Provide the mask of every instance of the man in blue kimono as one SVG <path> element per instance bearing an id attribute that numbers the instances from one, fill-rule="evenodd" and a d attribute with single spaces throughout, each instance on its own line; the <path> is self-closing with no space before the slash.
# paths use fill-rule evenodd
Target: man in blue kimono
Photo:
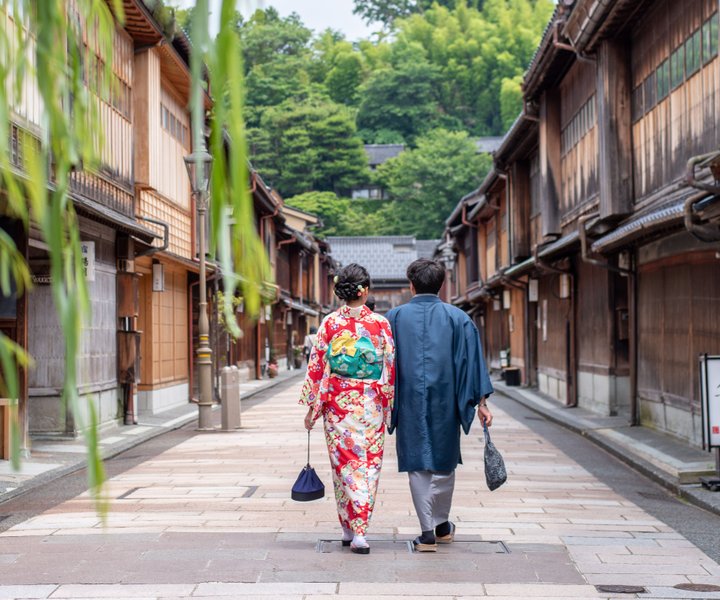
<path id="1" fill-rule="evenodd" d="M 477 408 L 478 418 L 489 426 L 493 417 L 487 406 L 487 398 L 493 391 L 484 360 L 478 332 L 473 322 L 463 311 L 440 300 L 438 293 L 445 279 L 445 270 L 438 262 L 427 259 L 419 259 L 410 264 L 407 271 L 413 297 L 410 302 L 391 310 L 386 316 L 391 325 L 396 345 L 396 392 L 390 434 L 397 430 L 397 449 L 399 472 L 408 472 L 412 498 L 420 523 L 422 534 L 413 541 L 417 551 L 436 552 L 437 543 L 450 543 L 454 539 L 455 525 L 449 521 L 456 466 L 462 462 L 460 452 L 460 429 L 468 433 Z"/>

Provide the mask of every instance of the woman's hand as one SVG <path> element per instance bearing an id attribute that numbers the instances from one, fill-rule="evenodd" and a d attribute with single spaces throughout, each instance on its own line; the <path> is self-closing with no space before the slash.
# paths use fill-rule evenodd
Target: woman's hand
<path id="1" fill-rule="evenodd" d="M 481 423 L 485 423 L 489 428 L 491 425 L 493 420 L 493 416 L 486 404 L 482 403 L 478 405 L 478 418 L 480 419 Z"/>
<path id="2" fill-rule="evenodd" d="M 304 423 L 306 430 L 310 431 L 313 427 L 315 422 L 312 417 L 313 409 L 314 408 L 310 407 L 304 419 Z"/>

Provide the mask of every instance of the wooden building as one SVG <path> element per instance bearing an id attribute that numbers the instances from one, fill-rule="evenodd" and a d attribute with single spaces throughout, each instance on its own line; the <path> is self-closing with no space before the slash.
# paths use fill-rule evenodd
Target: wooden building
<path id="1" fill-rule="evenodd" d="M 312 231 L 320 224 L 319 217 L 286 205 L 281 209 L 285 220 L 279 229 L 276 248 L 278 253 L 277 282 L 280 289 L 279 301 L 274 307 L 272 317 L 273 334 L 271 352 L 278 364 L 279 368 L 299 368 L 302 357 L 302 348 L 305 336 L 309 331 L 310 326 L 318 326 L 321 319 L 326 313 L 321 301 L 320 276 L 320 249 Z"/>
<path id="2" fill-rule="evenodd" d="M 519 368 L 522 382 L 568 405 L 579 405 L 605 415 L 625 414 L 630 422 L 664 430 L 698 446 L 701 442 L 697 355 L 720 352 L 720 227 L 720 187 L 720 132 L 718 128 L 718 3 L 710 0 L 692 0 L 682 3 L 660 0 L 594 2 L 581 0 L 559 4 L 523 80 L 524 108 L 495 153 L 493 170 L 475 191 L 462 199 L 448 220 L 446 233 L 457 253 L 454 302 L 472 313 L 482 327 L 491 366 Z"/>
<path id="3" fill-rule="evenodd" d="M 158 239 L 152 247 L 134 248 L 134 262 L 125 263 L 123 278 L 138 289 L 131 292 L 138 300 L 137 326 L 140 351 L 136 414 L 152 414 L 188 403 L 193 394 L 195 348 L 197 343 L 198 263 L 195 218 L 196 212 L 183 158 L 192 152 L 189 106 L 191 82 L 189 67 L 189 43 L 183 34 L 176 34 L 170 42 L 162 30 L 147 12 L 142 2 L 125 2 L 126 26 L 135 40 L 133 102 L 135 135 L 134 166 L 137 219 L 156 232 Z"/>

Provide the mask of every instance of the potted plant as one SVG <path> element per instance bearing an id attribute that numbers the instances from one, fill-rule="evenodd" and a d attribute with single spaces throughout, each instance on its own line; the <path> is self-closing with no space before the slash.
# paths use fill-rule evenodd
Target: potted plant
<path id="1" fill-rule="evenodd" d="M 303 357 L 303 346 L 293 346 L 293 360 L 295 369 L 299 369 L 302 367 Z"/>
<path id="2" fill-rule="evenodd" d="M 267 369 L 268 375 L 271 379 L 272 378 L 276 377 L 278 373 L 278 365 L 277 360 L 274 355 L 271 355 L 268 361 Z"/>

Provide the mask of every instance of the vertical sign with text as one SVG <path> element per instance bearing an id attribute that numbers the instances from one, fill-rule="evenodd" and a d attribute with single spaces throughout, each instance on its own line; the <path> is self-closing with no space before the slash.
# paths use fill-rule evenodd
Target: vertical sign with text
<path id="1" fill-rule="evenodd" d="M 704 449 L 720 448 L 720 356 L 714 356 L 703 354 L 700 358 L 700 375 L 703 433 L 703 445 Z"/>
<path id="2" fill-rule="evenodd" d="M 85 271 L 86 279 L 88 281 L 95 281 L 95 242 L 91 241 L 81 241 L 80 243 L 81 247 L 82 259 Z"/>

